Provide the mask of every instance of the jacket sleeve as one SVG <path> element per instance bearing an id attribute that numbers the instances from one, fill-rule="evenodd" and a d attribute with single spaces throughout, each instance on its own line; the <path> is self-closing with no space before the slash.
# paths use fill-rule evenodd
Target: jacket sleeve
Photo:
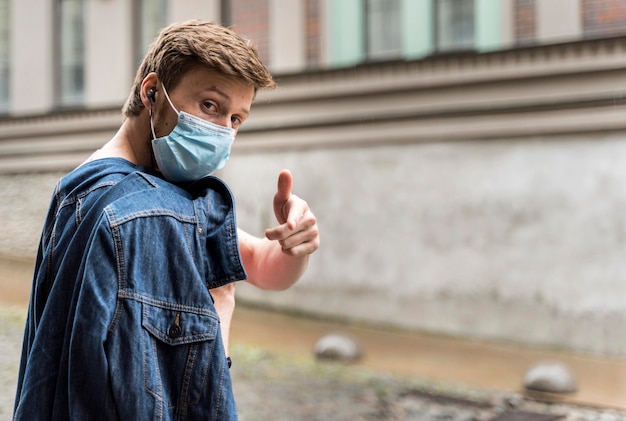
<path id="1" fill-rule="evenodd" d="M 115 243 L 105 218 L 103 217 L 92 233 L 86 249 L 83 260 L 77 275 L 77 291 L 74 295 L 75 303 L 74 317 L 67 329 L 68 339 L 68 358 L 62 360 L 67 363 L 69 402 L 70 419 L 91 419 L 96 413 L 100 419 L 115 420 L 119 418 L 111 389 L 112 381 L 111 377 L 110 362 L 105 351 L 108 332 L 113 322 L 117 304 L 119 266 L 115 250 Z"/>

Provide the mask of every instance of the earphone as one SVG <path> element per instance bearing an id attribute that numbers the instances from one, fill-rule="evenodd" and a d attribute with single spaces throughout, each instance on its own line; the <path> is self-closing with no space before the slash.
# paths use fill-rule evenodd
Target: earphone
<path id="1" fill-rule="evenodd" d="M 147 96 L 152 104 L 153 103 L 155 102 L 155 91 L 154 89 L 150 89 L 147 93 Z"/>

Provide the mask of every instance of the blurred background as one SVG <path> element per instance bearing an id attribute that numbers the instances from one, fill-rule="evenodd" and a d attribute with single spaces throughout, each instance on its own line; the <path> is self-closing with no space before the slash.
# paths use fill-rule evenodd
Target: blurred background
<path id="1" fill-rule="evenodd" d="M 317 216 L 323 240 L 303 279 L 287 292 L 262 292 L 243 284 L 238 287 L 239 305 L 344 322 L 578 353 L 623 361 L 626 351 L 626 0 L 0 0 L 0 252 L 6 273 L 0 281 L 0 300 L 27 303 L 32 265 L 54 182 L 114 135 L 121 122 L 121 111 L 138 65 L 153 37 L 168 23 L 196 18 L 220 21 L 253 41 L 279 84 L 275 91 L 258 93 L 251 116 L 239 133 L 230 161 L 220 174 L 236 194 L 239 226 L 257 236 L 274 223 L 271 201 L 279 170 L 290 167 L 294 175 L 294 192 L 307 200 Z M 625 371 L 615 381 L 626 402 Z M 27 277 L 7 274 L 25 267 Z"/>

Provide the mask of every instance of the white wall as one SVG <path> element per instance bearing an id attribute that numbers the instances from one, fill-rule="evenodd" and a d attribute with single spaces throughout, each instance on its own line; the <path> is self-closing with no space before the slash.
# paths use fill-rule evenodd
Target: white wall
<path id="1" fill-rule="evenodd" d="M 514 0 L 500 0 L 501 14 L 501 48 L 505 49 L 510 48 L 514 45 L 514 25 L 515 19 L 514 12 L 515 14 L 514 4 Z"/>
<path id="2" fill-rule="evenodd" d="M 626 134 L 475 141 L 455 141 L 369 148 L 318 150 L 305 153 L 283 152 L 233 155 L 224 173 L 237 197 L 239 226 L 258 235 L 274 223 L 271 202 L 278 171 L 285 167 L 294 170 L 294 193 L 306 198 L 318 217 L 322 243 L 302 281 L 289 291 L 264 293 L 243 284 L 238 288 L 239 297 L 283 309 L 444 333 L 626 355 L 626 304 L 626 260 L 623 253 L 626 240 Z"/>
<path id="3" fill-rule="evenodd" d="M 581 6 L 579 1 L 565 0 L 537 0 L 536 4 L 537 10 L 537 37 L 540 43 L 555 43 L 555 42 L 576 40 L 582 38 L 582 17 Z"/>
<path id="4" fill-rule="evenodd" d="M 220 20 L 220 0 L 205 0 L 201 1 L 195 0 L 172 0 L 170 4 L 171 22 L 180 22 L 192 19 L 196 19 L 209 20 L 219 22 Z"/>
<path id="5" fill-rule="evenodd" d="M 305 36 L 304 6 L 302 0 L 269 0 L 269 26 L 270 30 L 269 61 L 273 72 L 278 73 L 283 73 L 296 72 L 304 70 L 306 65 L 305 48 L 306 39 Z"/>
<path id="6" fill-rule="evenodd" d="M 21 0 L 11 2 L 13 29 L 10 48 L 11 52 L 10 111 L 13 115 L 30 114 L 49 111 L 52 106 L 54 99 L 54 75 L 51 69 L 53 69 L 53 20 L 49 17 L 53 16 L 53 6 L 54 2 L 37 0 Z M 28 27 L 28 30 L 19 29 Z"/>
<path id="7" fill-rule="evenodd" d="M 85 78 L 85 100 L 88 108 L 118 106 L 125 101 L 130 91 L 130 87 L 136 70 L 133 55 L 134 44 L 133 39 L 132 8 L 126 0 L 109 0 L 107 1 L 92 1 L 86 2 L 85 18 Z"/>

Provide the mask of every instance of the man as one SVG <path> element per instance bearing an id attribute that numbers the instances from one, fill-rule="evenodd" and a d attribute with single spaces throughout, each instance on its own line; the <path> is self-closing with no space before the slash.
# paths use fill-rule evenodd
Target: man
<path id="1" fill-rule="evenodd" d="M 261 289 L 284 289 L 296 282 L 306 268 L 308 256 L 320 246 L 316 220 L 306 202 L 291 193 L 292 177 L 288 170 L 280 172 L 273 206 L 279 225 L 265 232 L 265 238 L 256 238 L 236 228 L 233 199 L 227 187 L 219 179 L 207 176 L 224 165 L 236 132 L 248 116 L 257 89 L 273 88 L 274 81 L 250 44 L 228 29 L 206 22 L 192 21 L 165 28 L 150 48 L 139 69 L 124 111 L 125 119 L 116 135 L 83 164 L 58 182 L 45 224 L 37 260 L 25 334 L 14 414 L 14 420 L 173 419 L 236 420 L 227 355 L 228 333 L 234 305 L 234 281 L 245 279 Z"/>

